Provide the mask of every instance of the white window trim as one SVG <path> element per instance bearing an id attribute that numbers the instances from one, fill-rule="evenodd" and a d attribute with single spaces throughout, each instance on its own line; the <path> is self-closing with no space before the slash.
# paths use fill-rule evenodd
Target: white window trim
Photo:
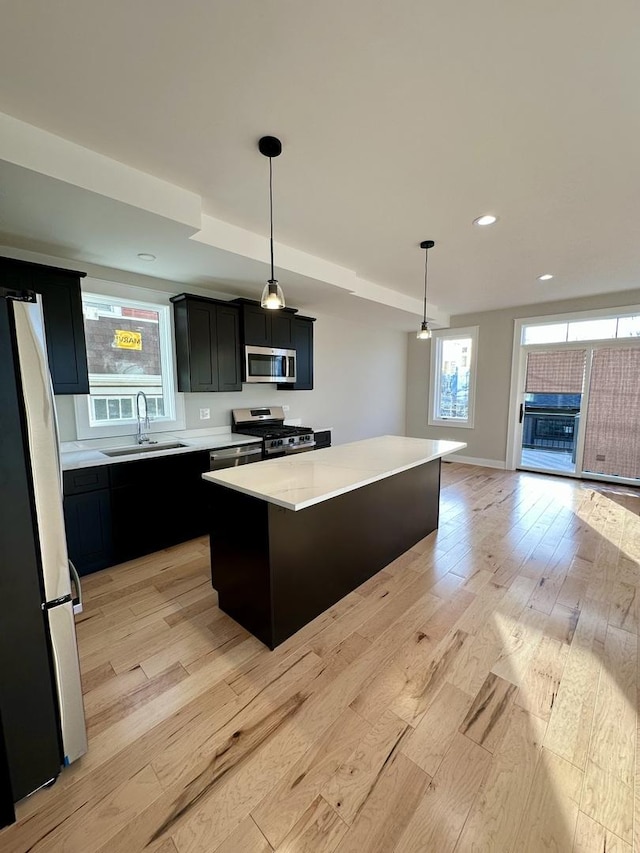
<path id="1" fill-rule="evenodd" d="M 558 314 L 519 318 L 514 321 L 515 335 L 514 341 L 519 346 L 554 346 L 565 343 L 576 345 L 600 341 L 623 341 L 631 339 L 627 337 L 602 338 L 554 342 L 549 342 L 542 344 L 522 344 L 523 331 L 525 326 L 546 326 L 558 324 L 594 320 L 603 320 L 640 315 L 640 305 L 633 305 L 589 310 L 578 312 L 567 312 Z"/>
<path id="2" fill-rule="evenodd" d="M 148 434 L 158 434 L 185 429 L 184 395 L 177 392 L 176 377 L 175 336 L 170 293 L 141 288 L 110 281 L 87 278 L 82 280 L 82 292 L 96 297 L 113 298 L 138 304 L 147 302 L 152 306 L 164 308 L 169 312 L 169 322 L 163 324 L 162 348 L 167 355 L 166 363 L 168 387 L 174 390 L 174 419 L 151 420 Z M 77 438 L 81 440 L 125 436 L 135 436 L 137 424 L 130 422 L 100 426 L 92 426 L 90 422 L 89 409 L 89 395 L 74 395 L 74 404 Z"/>
<path id="3" fill-rule="evenodd" d="M 436 330 L 432 332 L 431 349 L 431 362 L 428 417 L 428 425 L 437 426 L 474 429 L 478 345 L 479 326 Z M 445 339 L 456 339 L 458 338 L 471 338 L 472 345 L 468 407 L 470 416 L 466 419 L 439 418 L 435 416 L 436 402 L 436 394 L 439 393 L 440 385 L 439 379 L 441 367 L 441 348 L 438 342 Z"/>

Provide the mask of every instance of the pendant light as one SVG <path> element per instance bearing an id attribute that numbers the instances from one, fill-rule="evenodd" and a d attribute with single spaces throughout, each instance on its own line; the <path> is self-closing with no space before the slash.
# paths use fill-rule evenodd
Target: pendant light
<path id="1" fill-rule="evenodd" d="M 285 302 L 283 291 L 275 277 L 274 268 L 273 213 L 272 163 L 272 158 L 279 156 L 282 150 L 281 141 L 275 137 L 265 136 L 258 141 L 258 147 L 261 154 L 269 158 L 269 198 L 270 220 L 270 260 L 271 276 L 263 290 L 261 298 L 261 307 L 274 310 L 284 308 Z"/>
<path id="2" fill-rule="evenodd" d="M 435 244 L 433 240 L 425 240 L 420 243 L 420 247 L 425 250 L 425 266 L 424 289 L 424 298 L 423 319 L 420 330 L 417 333 L 417 339 L 422 340 L 426 340 L 431 338 L 431 331 L 429 328 L 427 321 L 427 283 L 428 261 L 428 250 L 434 246 Z"/>

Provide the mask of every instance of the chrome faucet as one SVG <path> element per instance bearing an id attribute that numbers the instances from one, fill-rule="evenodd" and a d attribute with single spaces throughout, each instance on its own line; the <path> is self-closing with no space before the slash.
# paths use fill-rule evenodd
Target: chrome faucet
<path id="1" fill-rule="evenodd" d="M 139 391 L 136 396 L 137 430 L 137 444 L 152 443 L 146 431 L 150 430 L 150 423 L 148 415 L 148 403 L 146 395 L 143 391 Z M 142 412 L 140 404 L 142 398 L 143 404 Z"/>

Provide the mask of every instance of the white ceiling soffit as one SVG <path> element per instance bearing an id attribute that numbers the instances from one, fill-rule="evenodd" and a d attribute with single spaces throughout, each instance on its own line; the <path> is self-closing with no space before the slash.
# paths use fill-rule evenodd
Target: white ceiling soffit
<path id="1" fill-rule="evenodd" d="M 454 314 L 638 288 L 639 275 L 640 133 L 637 86 L 640 75 L 640 3 L 629 0 L 605 4 L 598 0 L 542 0 L 536 3 L 465 0 L 326 0 L 316 3 L 293 0 L 184 0 L 112 0 L 108 3 L 15 1 L 4 3 L 0 33 L 0 111 L 158 180 L 144 189 L 142 180 L 123 170 L 113 184 L 90 155 L 59 150 L 44 172 L 127 202 L 131 188 L 149 210 L 190 227 L 201 229 L 200 213 L 259 236 L 268 234 L 268 165 L 256 148 L 258 137 L 272 133 L 283 140 L 283 155 L 274 161 L 275 235 L 279 243 L 330 263 L 367 282 L 421 302 L 424 239 L 436 240 L 429 258 L 429 295 L 441 310 Z M 489 211 L 501 217 L 497 225 L 483 230 L 471 224 L 474 218 Z M 28 140 L 20 153 L 27 168 L 39 168 Z M 358 304 L 367 286 L 353 283 Z M 84 174 L 71 177 L 76 155 Z M 10 210 L 1 228 L 12 232 Z M 536 279 L 544 272 L 555 276 L 544 284 Z"/>
<path id="2" fill-rule="evenodd" d="M 201 213 L 201 199 L 195 194 L 0 113 L 0 243 L 42 253 L 121 269 L 189 284 L 208 285 L 231 296 L 257 297 L 269 272 L 269 249 L 266 237 Z M 394 290 L 360 279 L 353 271 L 276 242 L 277 268 L 285 275 L 288 302 L 302 309 L 310 304 L 323 305 L 325 310 L 345 310 L 344 302 L 328 297 L 343 294 L 392 309 L 391 328 L 412 329 L 423 307 L 420 301 Z M 448 325 L 449 316 L 430 305 L 428 315 L 436 326 Z M 153 266 L 137 257 L 140 251 L 157 255 Z M 384 319 L 377 310 L 368 315 L 365 310 L 362 319 L 377 322 Z"/>

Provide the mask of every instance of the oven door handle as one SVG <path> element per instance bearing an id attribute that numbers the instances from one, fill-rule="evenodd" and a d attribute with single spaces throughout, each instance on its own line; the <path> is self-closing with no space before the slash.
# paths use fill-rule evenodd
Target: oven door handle
<path id="1" fill-rule="evenodd" d="M 285 453 L 292 453 L 300 452 L 313 449 L 316 445 L 315 441 L 302 444 L 285 448 Z"/>

